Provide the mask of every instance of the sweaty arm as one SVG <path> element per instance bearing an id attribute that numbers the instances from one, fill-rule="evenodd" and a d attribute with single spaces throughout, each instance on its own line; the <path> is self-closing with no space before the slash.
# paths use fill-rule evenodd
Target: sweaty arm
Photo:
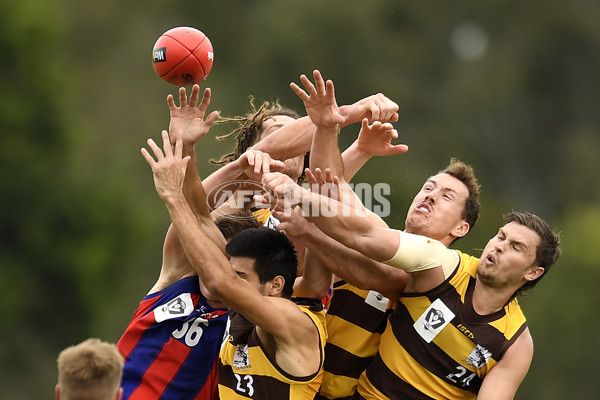
<path id="1" fill-rule="evenodd" d="M 390 299 L 395 299 L 399 297 L 405 287 L 408 276 L 406 272 L 370 259 L 358 252 L 345 246 L 326 235 L 315 226 L 303 218 L 295 215 L 292 219 L 286 219 L 284 227 L 292 226 L 296 235 L 305 243 L 310 252 L 312 264 L 305 267 L 305 271 L 311 272 L 315 269 L 319 270 L 326 269 L 329 273 L 329 284 L 331 280 L 331 273 L 360 289 L 376 290 Z"/>
<path id="2" fill-rule="evenodd" d="M 214 223 L 207 218 L 197 219 L 185 198 L 182 187 L 185 171 L 189 157 L 182 157 L 181 141 L 177 140 L 173 151 L 166 131 L 163 131 L 163 151 L 150 139 L 149 144 L 154 154 L 153 158 L 146 149 L 142 149 L 142 154 L 152 169 L 156 191 L 165 204 L 174 227 L 193 268 L 205 286 L 231 309 L 243 315 L 260 328 L 273 336 L 277 350 L 288 349 L 282 352 L 288 355 L 280 364 L 290 374 L 302 374 L 309 368 L 318 369 L 319 361 L 314 361 L 316 352 L 320 350 L 318 346 L 319 336 L 316 326 L 292 301 L 264 296 L 234 271 L 230 262 L 220 249 L 207 236 L 205 229 L 217 229 Z"/>
<path id="3" fill-rule="evenodd" d="M 444 245 L 439 242 L 419 235 L 415 235 L 373 224 L 370 219 L 351 210 L 345 209 L 341 203 L 331 199 L 322 200 L 322 196 L 308 192 L 302 199 L 310 198 L 309 203 L 312 208 L 306 218 L 316 224 L 321 230 L 334 239 L 372 259 L 401 269 L 413 275 L 412 280 L 416 283 L 410 291 L 423 291 L 436 286 L 444 280 L 447 275 L 444 271 L 452 271 L 458 263 L 458 256 L 455 251 L 447 249 Z M 314 209 L 314 201 L 319 201 L 319 206 L 328 208 L 326 216 Z"/>
<path id="4" fill-rule="evenodd" d="M 319 338 L 317 329 L 311 320 L 292 302 L 286 299 L 263 295 L 234 272 L 230 263 L 220 250 L 210 241 L 183 198 L 165 201 L 174 226 L 180 238 L 188 258 L 201 280 L 212 293 L 217 296 L 231 309 L 241 314 L 256 325 L 262 338 L 261 330 L 272 336 L 276 344 L 276 359 L 281 368 L 290 374 L 303 376 L 315 373 L 319 366 Z"/>
<path id="5" fill-rule="evenodd" d="M 283 160 L 295 157 L 308 152 L 311 148 L 315 126 L 309 117 L 305 116 L 298 119 L 292 123 L 284 126 L 252 147 L 271 155 L 274 159 Z M 339 107 L 339 114 L 344 117 L 344 121 L 340 124 L 340 128 L 359 122 L 364 118 L 369 118 L 369 121 L 380 120 L 386 122 L 392 122 L 397 120 L 398 116 L 396 112 L 399 108 L 395 103 L 381 94 L 378 94 L 369 96 L 350 105 L 344 105 Z"/>
<path id="6" fill-rule="evenodd" d="M 525 377 L 530 367 L 533 355 L 533 340 L 527 328 L 514 343 L 505 353 L 496 366 L 494 366 L 486 376 L 480 389 L 477 398 L 479 400 L 509 400 L 513 399 L 519 386 Z"/>

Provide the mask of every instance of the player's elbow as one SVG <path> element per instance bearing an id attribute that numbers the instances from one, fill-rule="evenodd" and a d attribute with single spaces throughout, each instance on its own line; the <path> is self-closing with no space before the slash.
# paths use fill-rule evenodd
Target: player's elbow
<path id="1" fill-rule="evenodd" d="M 226 294 L 231 292 L 231 288 L 235 286 L 239 278 L 232 270 L 230 274 L 224 267 L 228 267 L 231 271 L 230 265 L 224 265 L 222 266 L 216 267 L 208 274 L 202 277 L 202 281 L 212 294 L 221 298 L 224 298 Z"/>

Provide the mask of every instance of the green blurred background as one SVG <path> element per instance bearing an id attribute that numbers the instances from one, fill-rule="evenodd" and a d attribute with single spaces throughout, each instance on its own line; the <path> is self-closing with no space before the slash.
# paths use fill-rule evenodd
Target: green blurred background
<path id="1" fill-rule="evenodd" d="M 162 240 L 169 221 L 165 208 L 154 191 L 150 170 L 138 151 L 149 137 L 157 138 L 168 125 L 167 94 L 178 90 L 156 77 L 151 62 L 152 45 L 163 32 L 175 26 L 194 26 L 208 35 L 215 49 L 215 64 L 205 84 L 214 89 L 212 107 L 228 117 L 247 112 L 249 94 L 260 100 L 277 100 L 303 113 L 303 106 L 288 84 L 316 68 L 335 82 L 338 104 L 349 104 L 367 95 L 382 92 L 400 104 L 399 139 L 411 147 L 407 155 L 374 159 L 357 175 L 355 182 L 389 182 L 392 188 L 390 226 L 402 228 L 404 212 L 425 178 L 456 157 L 473 165 L 483 186 L 481 217 L 473 232 L 455 246 L 476 255 L 501 224 L 501 214 L 512 209 L 536 212 L 563 233 L 563 256 L 547 278 L 522 302 L 535 343 L 534 363 L 516 398 L 521 399 L 585 399 L 597 397 L 597 373 L 592 363 L 600 355 L 595 308 L 600 301 L 599 281 L 600 167 L 600 2 L 590 0 L 468 1 L 401 2 L 389 0 L 138 1 L 21 0 L 0 2 L 0 124 L 0 178 L 2 206 L 0 210 L 0 380 L 4 399 L 52 399 L 56 373 L 55 359 L 61 349 L 92 335 L 116 343 L 141 299 L 159 275 Z M 216 169 L 205 161 L 232 149 L 233 142 L 217 142 L 213 137 L 226 131 L 218 126 L 198 147 L 199 171 L 203 177 Z M 359 129 L 355 126 L 343 129 L 342 147 L 350 144 Z"/>

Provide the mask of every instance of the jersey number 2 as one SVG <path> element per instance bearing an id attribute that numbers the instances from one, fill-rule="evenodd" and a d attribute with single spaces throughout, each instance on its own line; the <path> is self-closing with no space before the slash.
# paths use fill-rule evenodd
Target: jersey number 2
<path id="1" fill-rule="evenodd" d="M 253 377 L 249 375 L 244 375 L 242 378 L 239 374 L 234 374 L 235 377 L 237 381 L 236 391 L 243 393 L 250 397 L 254 394 L 253 381 Z"/>

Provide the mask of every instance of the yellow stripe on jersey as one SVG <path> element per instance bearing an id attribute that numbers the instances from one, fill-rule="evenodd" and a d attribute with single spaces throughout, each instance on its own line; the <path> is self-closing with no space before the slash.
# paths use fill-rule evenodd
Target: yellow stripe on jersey
<path id="1" fill-rule="evenodd" d="M 526 327 L 526 320 L 517 302 L 513 301 L 501 310 L 488 315 L 478 315 L 473 308 L 472 298 L 476 283 L 476 272 L 479 259 L 458 252 L 461 262 L 454 275 L 438 287 L 426 293 L 415 295 L 405 294 L 391 316 L 381 337 L 379 351 L 373 362 L 359 378 L 358 391 L 364 398 L 426 398 L 474 399 L 485 376 L 498 362 L 504 353 Z"/>
<path id="2" fill-rule="evenodd" d="M 474 394 L 459 389 L 449 385 L 441 379 L 424 368 L 401 346 L 397 346 L 395 338 L 391 329 L 386 329 L 381 338 L 381 348 L 389 348 L 393 346 L 396 348 L 394 353 L 386 352 L 381 352 L 380 357 L 391 371 L 402 371 L 404 380 L 410 382 L 417 389 L 426 395 L 433 398 L 462 399 L 468 399 L 475 398 Z M 436 391 L 433 390 L 434 387 L 439 389 Z M 438 390 L 443 387 L 443 391 Z"/>
<path id="3" fill-rule="evenodd" d="M 454 359 L 456 363 L 461 365 L 471 372 L 476 374 L 481 377 L 485 376 L 491 367 L 493 367 L 498 362 L 491 357 L 485 367 L 478 369 L 474 368 L 466 362 L 466 357 L 473 349 L 473 343 L 470 338 L 469 332 L 460 331 L 456 326 L 449 324 L 440 333 L 436 335 L 432 342 L 439 347 L 443 349 L 447 355 Z M 401 299 L 401 303 L 407 308 L 413 320 L 417 320 L 425 311 L 431 305 L 431 301 L 426 297 L 416 297 L 414 298 L 405 298 Z"/>
<path id="4" fill-rule="evenodd" d="M 332 374 L 324 370 L 323 375 L 323 380 L 319 391 L 319 395 L 329 399 L 337 399 L 351 396 L 354 392 L 354 390 L 358 382 L 358 378 L 353 378 Z"/>
<path id="5" fill-rule="evenodd" d="M 375 387 L 371 383 L 364 375 L 365 375 L 364 371 L 359 380 L 358 387 L 359 392 L 362 397 L 368 400 L 392 400 L 381 392 Z"/>
<path id="6" fill-rule="evenodd" d="M 324 346 L 327 338 L 325 324 L 325 315 L 320 301 L 316 300 L 320 307 L 321 311 L 313 311 L 310 306 L 298 305 L 301 311 L 311 318 L 318 330 L 320 343 L 320 370 L 313 375 L 305 377 L 294 377 L 284 372 L 263 352 L 260 341 L 253 325 L 248 325 L 246 340 L 241 342 L 237 339 L 231 337 L 222 347 L 220 356 L 219 383 L 219 392 L 221 400 L 255 398 L 260 399 L 275 398 L 283 400 L 312 400 L 316 394 L 320 386 L 322 378 L 322 367 L 324 359 Z M 244 318 L 239 315 L 235 318 Z M 234 322 L 232 322 L 232 333 Z M 237 345 L 232 344 L 237 341 Z"/>
<path id="7" fill-rule="evenodd" d="M 341 281 L 335 284 L 327 315 L 328 342 L 325 351 L 325 360 L 323 381 L 319 392 L 320 396 L 330 399 L 335 399 L 349 397 L 354 393 L 360 375 L 371 362 L 379 347 L 379 339 L 385 327 L 385 323 L 390 312 L 388 299 L 374 291 L 360 289 L 345 282 Z"/>
<path id="8" fill-rule="evenodd" d="M 328 332 L 342 332 L 345 334 L 330 336 L 328 343 L 331 343 L 359 357 L 372 357 L 376 352 L 379 344 L 380 334 L 367 331 L 349 322 L 337 317 L 327 315 L 327 328 Z M 363 339 L 357 341 L 357 336 Z"/>

